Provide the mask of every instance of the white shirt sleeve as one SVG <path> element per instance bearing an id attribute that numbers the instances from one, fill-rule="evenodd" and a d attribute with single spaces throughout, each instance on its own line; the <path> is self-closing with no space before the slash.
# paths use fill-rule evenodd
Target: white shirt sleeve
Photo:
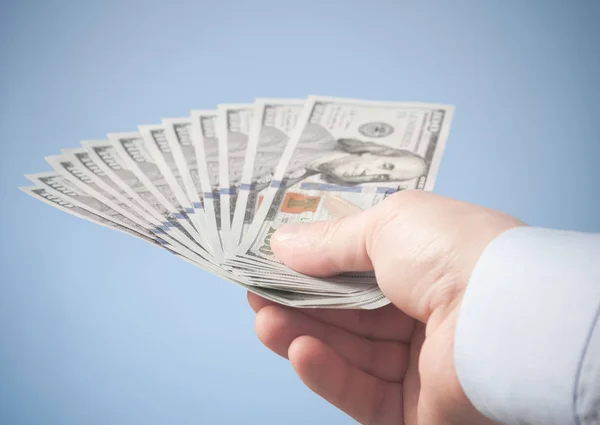
<path id="1" fill-rule="evenodd" d="M 459 380 L 468 398 L 482 414 L 502 424 L 553 425 L 600 425 L 600 234 L 587 234 L 527 227 L 508 230 L 488 246 L 477 263 L 462 302 L 455 338 L 455 361 Z"/>

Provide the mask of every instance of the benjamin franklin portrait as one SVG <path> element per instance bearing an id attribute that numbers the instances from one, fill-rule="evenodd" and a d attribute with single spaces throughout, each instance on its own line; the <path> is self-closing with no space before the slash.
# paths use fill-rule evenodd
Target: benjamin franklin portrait
<path id="1" fill-rule="evenodd" d="M 303 151 L 299 148 L 294 156 L 296 160 L 297 166 L 292 166 L 286 177 L 286 186 L 290 186 L 310 177 L 317 176 L 324 182 L 338 185 L 349 186 L 367 183 L 388 182 L 401 182 L 416 179 L 426 172 L 426 163 L 422 157 L 407 150 L 396 149 L 372 142 L 367 142 L 356 139 L 337 139 L 334 149 L 319 152 L 313 149 Z"/>

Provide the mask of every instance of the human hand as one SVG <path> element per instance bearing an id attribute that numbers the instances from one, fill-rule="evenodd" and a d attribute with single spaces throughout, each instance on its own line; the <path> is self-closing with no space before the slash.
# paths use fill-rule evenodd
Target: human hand
<path id="1" fill-rule="evenodd" d="M 298 375 L 309 388 L 363 424 L 449 425 L 494 424 L 476 411 L 464 394 L 457 377 L 454 363 L 453 342 L 461 300 L 474 267 L 486 246 L 505 230 L 525 224 L 500 212 L 420 191 L 408 191 L 395 194 L 371 210 L 335 220 L 284 227 L 272 236 L 271 245 L 277 257 L 292 269 L 312 276 L 326 276 L 348 271 L 375 271 L 380 288 L 392 304 L 374 311 L 357 310 L 293 309 L 272 303 L 250 293 L 249 302 L 256 313 L 256 332 L 261 341 L 274 352 L 289 359 Z"/>

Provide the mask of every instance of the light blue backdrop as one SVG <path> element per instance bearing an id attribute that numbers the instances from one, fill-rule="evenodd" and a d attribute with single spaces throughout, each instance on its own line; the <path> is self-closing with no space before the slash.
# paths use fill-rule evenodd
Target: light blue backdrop
<path id="1" fill-rule="evenodd" d="M 438 193 L 501 209 L 536 225 L 600 232 L 600 147 L 599 126 L 600 12 L 599 2 L 549 1 L 449 1 L 445 2 L 320 0 L 154 2 L 30 1 L 0 1 L 0 197 L 1 201 L 0 370 L 0 424 L 300 424 L 313 423 L 348 424 L 353 422 L 303 387 L 287 363 L 262 347 L 253 332 L 253 314 L 246 303 L 244 291 L 145 243 L 66 215 L 22 194 L 16 187 L 27 183 L 22 174 L 49 169 L 42 157 L 78 144 L 81 139 L 102 138 L 107 132 L 135 130 L 135 125 L 186 114 L 192 108 L 213 108 L 217 103 L 250 101 L 259 96 L 295 97 L 315 94 L 391 100 L 431 101 L 456 104 L 455 120 L 436 188 Z"/>

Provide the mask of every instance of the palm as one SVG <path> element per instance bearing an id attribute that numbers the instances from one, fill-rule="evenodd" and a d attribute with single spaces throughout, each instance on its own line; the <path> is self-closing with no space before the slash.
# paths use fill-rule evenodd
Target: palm
<path id="1" fill-rule="evenodd" d="M 249 300 L 254 310 L 258 312 L 256 330 L 261 341 L 276 353 L 290 359 L 299 376 L 307 386 L 363 424 L 417 424 L 417 408 L 420 396 L 421 386 L 418 369 L 419 357 L 424 339 L 424 328 L 392 305 L 373 311 L 345 310 L 295 310 L 275 305 L 250 293 Z"/>
<path id="2" fill-rule="evenodd" d="M 311 276 L 333 276 L 343 272 L 376 271 L 378 286 L 388 299 L 408 313 L 410 317 L 392 305 L 372 311 L 324 310 L 292 309 L 273 305 L 256 296 L 249 296 L 250 303 L 257 312 L 256 331 L 262 342 L 275 352 L 289 359 L 306 386 L 363 424 L 449 425 L 491 424 L 469 402 L 458 380 L 454 360 L 454 337 L 461 300 L 478 258 L 493 239 L 508 229 L 523 225 L 519 220 L 495 211 L 440 197 L 424 191 L 399 191 L 370 210 L 344 217 L 307 224 L 287 224 L 271 236 L 271 247 L 278 260 L 293 270 Z"/>

